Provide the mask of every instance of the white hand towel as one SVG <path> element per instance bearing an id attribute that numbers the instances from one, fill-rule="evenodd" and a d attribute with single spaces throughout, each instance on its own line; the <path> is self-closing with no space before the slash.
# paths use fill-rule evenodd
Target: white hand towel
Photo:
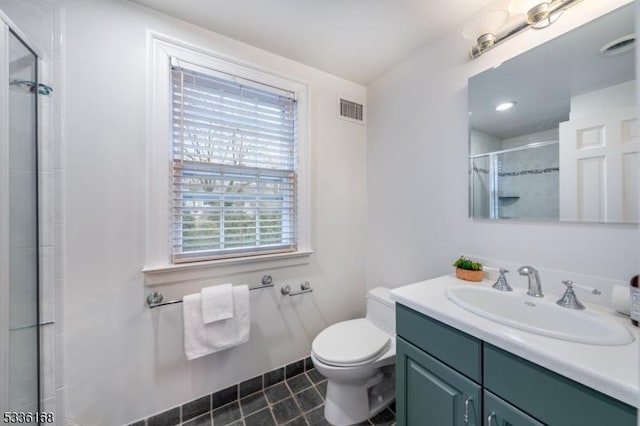
<path id="1" fill-rule="evenodd" d="M 214 353 L 247 342 L 249 338 L 250 324 L 249 290 L 246 285 L 233 286 L 233 293 L 234 317 L 205 325 L 202 320 L 202 302 L 200 293 L 184 296 L 183 301 L 184 339 L 185 356 L 190 360 Z"/>
<path id="2" fill-rule="evenodd" d="M 224 284 L 208 287 L 201 289 L 202 311 L 203 324 L 209 324 L 218 321 L 228 319 L 233 317 L 233 293 L 232 284 Z"/>

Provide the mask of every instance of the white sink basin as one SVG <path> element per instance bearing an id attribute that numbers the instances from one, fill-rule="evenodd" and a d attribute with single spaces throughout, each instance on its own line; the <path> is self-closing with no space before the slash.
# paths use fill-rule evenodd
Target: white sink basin
<path id="1" fill-rule="evenodd" d="M 631 342 L 635 339 L 627 328 L 602 314 L 588 308 L 582 311 L 572 310 L 558 306 L 555 302 L 559 297 L 547 296 L 543 298 L 535 298 L 527 295 L 524 291 L 516 289 L 512 292 L 502 292 L 492 288 L 480 287 L 462 286 L 448 289 L 446 293 L 448 298 L 461 307 L 475 314 L 493 321 L 530 332 L 563 340 L 598 345 L 623 345 Z"/>

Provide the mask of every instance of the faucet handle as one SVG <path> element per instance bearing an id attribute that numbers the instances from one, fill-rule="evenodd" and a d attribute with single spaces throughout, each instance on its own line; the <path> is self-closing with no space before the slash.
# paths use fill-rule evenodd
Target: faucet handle
<path id="1" fill-rule="evenodd" d="M 563 280 L 562 282 L 566 287 L 565 293 L 556 303 L 560 306 L 570 309 L 580 310 L 584 310 L 585 306 L 578 300 L 573 289 L 574 285 L 573 281 L 569 280 Z"/>
<path id="2" fill-rule="evenodd" d="M 588 287 L 580 285 L 575 284 L 571 281 L 567 281 L 572 284 L 572 288 L 576 289 L 580 289 L 589 293 L 596 295 L 602 295 L 602 293 L 599 289 L 592 287 Z M 565 283 L 565 281 L 562 282 Z"/>
<path id="3" fill-rule="evenodd" d="M 502 291 L 508 291 L 506 292 L 513 291 L 513 290 L 509 284 L 508 283 L 505 274 L 509 272 L 509 271 L 503 268 L 500 268 L 499 271 L 500 274 L 498 280 L 496 281 L 492 287 L 497 290 Z"/>

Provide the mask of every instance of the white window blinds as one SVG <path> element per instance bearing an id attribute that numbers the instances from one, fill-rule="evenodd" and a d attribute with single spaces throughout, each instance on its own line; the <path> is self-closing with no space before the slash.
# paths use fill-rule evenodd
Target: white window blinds
<path id="1" fill-rule="evenodd" d="M 195 69 L 172 61 L 172 100 L 173 230 L 173 263 L 296 250 L 296 158 L 296 102 L 293 93 L 214 71 Z"/>

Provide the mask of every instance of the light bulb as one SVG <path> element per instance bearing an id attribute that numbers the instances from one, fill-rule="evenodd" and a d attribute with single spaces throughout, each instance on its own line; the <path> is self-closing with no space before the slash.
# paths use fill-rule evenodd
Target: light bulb
<path id="1" fill-rule="evenodd" d="M 485 50 L 493 45 L 496 39 L 496 35 L 505 25 L 509 17 L 509 13 L 505 10 L 489 10 L 477 14 L 470 18 L 465 25 L 463 31 L 463 36 L 468 39 L 476 41 L 480 50 Z"/>
<path id="2" fill-rule="evenodd" d="M 549 18 L 550 6 L 548 1 L 540 0 L 512 0 L 509 5 L 509 11 L 512 13 L 526 15 L 528 24 L 533 25 L 543 22 Z M 548 24 L 542 26 L 549 25 Z"/>

